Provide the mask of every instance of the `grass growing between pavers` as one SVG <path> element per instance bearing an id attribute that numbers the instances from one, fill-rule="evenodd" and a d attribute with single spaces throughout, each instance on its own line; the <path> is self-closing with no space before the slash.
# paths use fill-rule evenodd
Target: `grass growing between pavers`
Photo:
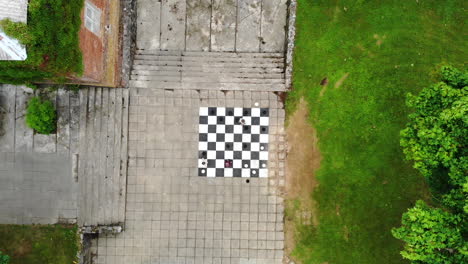
<path id="1" fill-rule="evenodd" d="M 79 239 L 76 226 L 50 225 L 0 225 L 0 251 L 11 257 L 10 264 L 70 264 L 78 262 L 77 256 L 79 248 Z"/>
<path id="2" fill-rule="evenodd" d="M 319 146 L 322 157 L 320 168 L 315 174 L 319 185 L 309 197 L 315 201 L 317 225 L 303 225 L 300 218 L 291 218 L 296 230 L 294 257 L 304 263 L 406 263 L 399 254 L 403 244 L 390 234 L 391 227 L 400 226 L 401 216 L 418 199 L 429 199 L 427 187 L 421 175 L 405 161 L 399 143 L 399 131 L 404 128 L 409 110 L 405 105 L 405 95 L 409 92 L 417 93 L 421 89 L 431 84 L 436 78 L 427 77 L 443 64 L 461 66 L 466 59 L 466 51 L 463 8 L 467 5 L 461 0 L 399 1 L 299 0 L 298 4 L 294 83 L 294 89 L 289 95 L 286 106 L 289 114 L 293 112 L 300 98 L 304 97 L 309 105 L 311 122 L 317 130 Z M 288 217 L 302 211 L 301 203 L 291 201 L 286 213 Z"/>

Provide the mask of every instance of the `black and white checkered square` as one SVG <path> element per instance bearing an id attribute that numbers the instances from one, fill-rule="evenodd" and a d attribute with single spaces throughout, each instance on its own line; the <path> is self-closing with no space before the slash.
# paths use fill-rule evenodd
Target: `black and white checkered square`
<path id="1" fill-rule="evenodd" d="M 236 108 L 214 107 L 201 107 L 199 111 L 199 144 L 198 171 L 199 176 L 214 177 L 268 177 L 268 154 L 269 132 L 269 108 Z"/>

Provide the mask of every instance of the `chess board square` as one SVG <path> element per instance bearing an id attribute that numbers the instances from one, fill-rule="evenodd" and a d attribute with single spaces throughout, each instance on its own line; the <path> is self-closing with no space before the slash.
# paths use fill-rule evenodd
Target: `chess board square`
<path id="1" fill-rule="evenodd" d="M 250 169 L 242 169 L 242 174 L 241 172 L 242 176 L 243 177 L 250 177 Z"/>
<path id="2" fill-rule="evenodd" d="M 243 132 L 243 126 L 241 125 L 234 125 L 234 134 L 242 134 Z"/>
<path id="3" fill-rule="evenodd" d="M 268 144 L 264 143 L 260 143 L 260 150 L 263 151 L 268 151 Z"/>
<path id="4" fill-rule="evenodd" d="M 217 127 L 216 125 L 208 125 L 208 133 L 216 133 Z"/>
<path id="5" fill-rule="evenodd" d="M 216 151 L 208 151 L 207 154 L 207 158 L 208 160 L 212 160 L 216 159 Z"/>
<path id="6" fill-rule="evenodd" d="M 208 143 L 205 141 L 199 141 L 199 148 L 197 149 L 202 150 L 207 150 L 208 148 Z"/>
<path id="7" fill-rule="evenodd" d="M 216 116 L 217 114 L 217 108 L 215 107 L 209 107 L 208 110 L 208 115 L 211 116 Z"/>
<path id="8" fill-rule="evenodd" d="M 259 117 L 260 115 L 260 108 L 252 108 L 251 112 L 253 117 Z"/>
<path id="9" fill-rule="evenodd" d="M 243 115 L 242 113 L 243 109 L 243 108 L 236 107 L 235 109 L 234 107 L 234 116 L 239 117 Z"/>
<path id="10" fill-rule="evenodd" d="M 236 151 L 242 151 L 242 143 L 240 142 L 234 142 L 233 145 L 233 150 Z"/>
<path id="11" fill-rule="evenodd" d="M 220 160 L 216 159 L 215 164 L 216 168 L 219 169 L 223 169 L 224 167 L 224 159 Z"/>
<path id="12" fill-rule="evenodd" d="M 242 142 L 251 142 L 251 135 L 249 134 L 242 134 Z"/>
<path id="13" fill-rule="evenodd" d="M 225 142 L 233 143 L 234 141 L 234 135 L 230 133 L 226 133 L 228 134 L 225 134 Z"/>
<path id="14" fill-rule="evenodd" d="M 216 134 L 216 141 L 219 142 L 225 142 L 225 134 Z"/>
<path id="15" fill-rule="evenodd" d="M 251 126 L 249 125 L 243 125 L 242 129 L 242 133 L 251 133 Z"/>
<path id="16" fill-rule="evenodd" d="M 224 173 L 224 177 L 233 177 L 233 170 L 235 169 L 231 168 L 225 168 Z"/>
<path id="17" fill-rule="evenodd" d="M 269 132 L 268 126 L 261 126 L 260 129 L 260 133 L 263 134 L 268 134 Z"/>
<path id="18" fill-rule="evenodd" d="M 228 142 L 226 143 L 225 144 L 225 150 L 233 150 L 233 143 Z"/>
<path id="19" fill-rule="evenodd" d="M 250 165 L 252 169 L 256 169 L 260 168 L 260 164 L 259 160 L 256 160 L 252 159 Z"/>
<path id="20" fill-rule="evenodd" d="M 214 168 L 207 168 L 206 171 L 206 176 L 209 177 L 215 177 L 216 169 Z"/>
<path id="21" fill-rule="evenodd" d="M 251 176 L 249 177 L 259 177 L 259 170 L 257 169 L 251 169 Z"/>
<path id="22" fill-rule="evenodd" d="M 221 116 L 218 116 L 217 119 L 217 124 L 225 124 L 225 117 Z"/>
<path id="23" fill-rule="evenodd" d="M 254 151 L 250 152 L 251 159 L 254 161 L 254 160 L 258 161 L 260 156 L 259 157 L 259 152 L 255 151 Z"/>
<path id="24" fill-rule="evenodd" d="M 242 116 L 246 117 L 251 116 L 251 109 L 249 108 L 243 108 Z"/>
<path id="25" fill-rule="evenodd" d="M 242 142 L 242 150 L 247 151 L 251 150 L 250 149 L 251 143 L 244 142 L 243 144 Z"/>
<path id="26" fill-rule="evenodd" d="M 260 151 L 259 157 L 260 155 L 260 160 L 268 160 L 268 152 L 263 151 L 261 153 Z"/>
<path id="27" fill-rule="evenodd" d="M 208 164 L 207 168 L 215 168 L 216 166 L 216 161 L 213 157 L 213 159 L 208 159 Z M 215 157 L 215 152 L 214 155 Z"/>
<path id="28" fill-rule="evenodd" d="M 225 152 L 223 151 L 216 151 L 216 158 L 217 160 L 222 159 L 226 158 L 225 157 L 224 153 L 225 155 Z"/>
<path id="29" fill-rule="evenodd" d="M 208 117 L 206 116 L 200 116 L 199 119 L 199 124 L 208 124 Z"/>
<path id="30" fill-rule="evenodd" d="M 260 111 L 260 116 L 264 117 L 268 117 L 269 115 L 269 109 L 267 108 L 261 108 Z"/>
<path id="31" fill-rule="evenodd" d="M 199 133 L 208 133 L 208 125 L 200 125 L 199 128 Z"/>
<path id="32" fill-rule="evenodd" d="M 259 135 L 257 134 L 252 134 L 251 137 L 251 142 L 254 143 L 255 142 L 259 142 Z"/>
<path id="33" fill-rule="evenodd" d="M 260 134 L 260 143 L 268 143 L 268 138 L 269 140 L 268 134 Z"/>
<path id="34" fill-rule="evenodd" d="M 269 126 L 269 118 L 267 117 L 261 117 L 260 120 L 260 125 L 263 126 Z"/>
<path id="35" fill-rule="evenodd" d="M 234 142 L 238 142 L 241 143 L 242 141 L 242 134 L 234 134 Z"/>
<path id="36" fill-rule="evenodd" d="M 237 160 L 243 159 L 242 158 L 242 151 L 234 151 L 233 154 L 233 158 Z"/>
<path id="37" fill-rule="evenodd" d="M 216 125 L 217 119 L 217 117 L 215 116 L 209 116 L 207 117 L 208 119 L 208 124 Z"/>
<path id="38" fill-rule="evenodd" d="M 258 167 L 263 168 L 267 168 L 267 162 L 268 161 L 264 160 L 260 162 L 260 166 Z"/>
<path id="39" fill-rule="evenodd" d="M 251 167 L 250 162 L 252 161 L 248 160 L 242 160 L 242 168 L 246 169 Z"/>
<path id="40" fill-rule="evenodd" d="M 268 177 L 268 169 L 262 169 L 260 170 L 259 171 L 259 176 L 260 178 L 264 178 Z"/>
<path id="41" fill-rule="evenodd" d="M 216 150 L 216 142 L 209 142 L 207 143 L 208 145 L 208 150 Z"/>
<path id="42" fill-rule="evenodd" d="M 225 133 L 233 133 L 234 131 L 234 125 L 226 125 L 225 128 Z"/>
<path id="43" fill-rule="evenodd" d="M 242 175 L 242 170 L 240 169 L 235 169 L 237 168 L 233 169 L 233 177 L 241 177 Z"/>
<path id="44" fill-rule="evenodd" d="M 200 107 L 199 110 L 199 116 L 207 116 L 208 114 L 208 107 Z"/>
<path id="45" fill-rule="evenodd" d="M 252 125 L 254 126 L 251 126 L 251 134 L 254 135 L 259 135 L 260 133 L 260 126 L 256 125 Z"/>
<path id="46" fill-rule="evenodd" d="M 234 116 L 234 108 L 226 108 L 226 116 Z"/>
<path id="47" fill-rule="evenodd" d="M 216 142 L 216 133 L 210 133 L 209 132 L 207 141 L 210 143 Z"/>
<path id="48" fill-rule="evenodd" d="M 250 160 L 251 158 L 251 152 L 249 151 L 242 151 L 242 160 Z"/>
<path id="49" fill-rule="evenodd" d="M 260 151 L 260 144 L 256 142 L 252 142 L 251 145 L 251 150 L 252 152 L 256 152 Z"/>
<path id="50" fill-rule="evenodd" d="M 233 162 L 233 168 L 236 169 L 241 169 L 242 167 L 242 160 L 240 159 L 234 159 Z"/>
<path id="51" fill-rule="evenodd" d="M 226 115 L 226 111 L 224 110 L 227 110 L 223 107 L 219 107 L 215 109 L 217 109 L 216 115 L 219 117 L 223 117 L 223 120 L 225 115 Z"/>
<path id="52" fill-rule="evenodd" d="M 201 176 L 207 176 L 207 169 L 203 168 L 199 168 L 198 171 L 198 175 Z"/>
<path id="53" fill-rule="evenodd" d="M 202 142 L 204 141 L 205 143 L 208 139 L 208 135 L 205 133 L 200 133 L 199 136 L 199 141 Z"/>
<path id="54" fill-rule="evenodd" d="M 225 151 L 224 156 L 225 159 L 232 159 L 230 160 L 234 159 L 234 152 L 232 151 Z"/>
<path id="55" fill-rule="evenodd" d="M 260 117 L 252 117 L 251 120 L 251 125 L 260 125 Z"/>
<path id="56" fill-rule="evenodd" d="M 226 170 L 222 169 L 218 169 L 217 167 L 216 172 L 216 177 L 224 177 L 224 171 Z"/>
<path id="57" fill-rule="evenodd" d="M 219 134 L 224 134 L 225 132 L 225 127 L 227 126 L 223 125 L 217 125 L 216 128 L 216 133 Z"/>

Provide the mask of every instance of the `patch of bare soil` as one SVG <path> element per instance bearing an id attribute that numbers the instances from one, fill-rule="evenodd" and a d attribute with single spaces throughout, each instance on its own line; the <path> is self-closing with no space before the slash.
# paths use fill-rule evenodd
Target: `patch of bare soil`
<path id="1" fill-rule="evenodd" d="M 286 219 L 285 228 L 285 243 L 286 253 L 289 255 L 294 248 L 295 242 L 294 233 L 295 235 L 295 223 L 299 223 L 307 225 L 317 225 L 318 223 L 314 209 L 314 202 L 311 196 L 314 189 L 318 184 L 315 178 L 315 171 L 320 167 L 321 157 L 318 147 L 318 141 L 316 132 L 309 122 L 309 111 L 305 100 L 301 99 L 296 111 L 289 119 L 288 126 L 286 130 L 287 134 L 288 150 L 286 172 L 286 199 L 289 201 L 298 200 L 300 203 L 300 208 L 293 217 Z"/>

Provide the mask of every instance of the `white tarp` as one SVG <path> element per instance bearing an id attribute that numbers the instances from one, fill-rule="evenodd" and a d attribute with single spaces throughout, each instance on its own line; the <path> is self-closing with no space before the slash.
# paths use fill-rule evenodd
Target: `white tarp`
<path id="1" fill-rule="evenodd" d="M 0 0 L 0 20 L 7 19 L 7 18 L 13 21 L 27 23 L 27 12 L 28 0 Z M 25 46 L 21 45 L 17 40 L 7 36 L 5 34 L 1 29 L 0 31 L 0 60 L 19 60 L 21 61 L 26 59 L 27 55 Z"/>

